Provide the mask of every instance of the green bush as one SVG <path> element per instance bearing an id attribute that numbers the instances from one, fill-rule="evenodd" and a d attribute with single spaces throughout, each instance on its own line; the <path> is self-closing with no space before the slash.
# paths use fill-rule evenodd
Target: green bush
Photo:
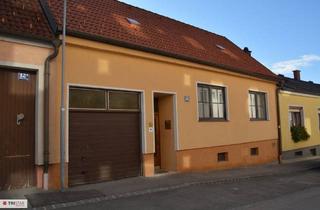
<path id="1" fill-rule="evenodd" d="M 301 126 L 294 126 L 292 127 L 291 128 L 291 132 L 292 140 L 296 143 L 301 141 L 305 141 L 309 139 L 310 137 L 310 136 L 306 130 L 305 127 Z"/>

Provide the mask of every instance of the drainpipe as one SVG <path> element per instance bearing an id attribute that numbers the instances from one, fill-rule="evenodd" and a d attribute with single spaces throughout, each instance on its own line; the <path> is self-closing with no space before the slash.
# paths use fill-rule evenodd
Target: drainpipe
<path id="1" fill-rule="evenodd" d="M 57 40 L 52 41 L 52 45 L 54 48 L 54 52 L 47 57 L 45 61 L 45 68 L 44 89 L 44 163 L 43 184 L 43 188 L 48 191 L 48 178 L 49 158 L 49 92 L 50 72 L 50 62 L 58 55 L 60 44 L 61 46 L 61 42 L 59 39 L 55 39 Z"/>
<path id="2" fill-rule="evenodd" d="M 61 82 L 60 109 L 60 190 L 64 192 L 65 182 L 65 97 L 64 91 L 65 73 L 65 47 L 66 43 L 65 41 L 66 37 L 66 33 L 67 13 L 67 0 L 64 0 L 63 19 L 62 41 L 62 52 L 61 73 Z"/>
<path id="3" fill-rule="evenodd" d="M 280 99 L 279 101 L 280 93 L 281 88 L 282 90 L 283 84 L 283 80 L 280 80 L 278 84 L 277 83 L 276 94 L 276 98 L 277 116 L 277 120 L 278 138 L 278 163 L 281 164 L 282 148 L 282 139 L 281 126 L 280 109 Z"/>

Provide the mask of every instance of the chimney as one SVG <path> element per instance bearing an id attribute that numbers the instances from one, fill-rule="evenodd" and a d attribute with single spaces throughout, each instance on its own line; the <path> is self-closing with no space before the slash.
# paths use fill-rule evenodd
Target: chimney
<path id="1" fill-rule="evenodd" d="M 248 47 L 244 47 L 243 51 L 250 56 L 251 56 L 251 52 L 253 51 L 250 51 Z"/>
<path id="2" fill-rule="evenodd" d="M 302 71 L 298 70 L 293 70 L 294 79 L 297 80 L 301 80 L 300 73 Z"/>

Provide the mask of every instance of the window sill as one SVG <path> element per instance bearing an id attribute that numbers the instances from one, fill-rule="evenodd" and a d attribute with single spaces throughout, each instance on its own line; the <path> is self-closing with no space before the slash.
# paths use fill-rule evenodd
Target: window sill
<path id="1" fill-rule="evenodd" d="M 250 121 L 269 121 L 269 119 L 250 119 Z"/>
<path id="2" fill-rule="evenodd" d="M 229 120 L 225 119 L 200 119 L 202 118 L 198 119 L 198 122 L 229 122 Z"/>

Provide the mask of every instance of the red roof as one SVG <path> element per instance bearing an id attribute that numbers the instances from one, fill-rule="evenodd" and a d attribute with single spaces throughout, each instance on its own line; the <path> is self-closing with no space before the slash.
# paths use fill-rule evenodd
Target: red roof
<path id="1" fill-rule="evenodd" d="M 13 34 L 18 36 L 22 36 L 30 38 L 34 38 L 44 40 L 50 40 L 54 39 L 54 35 L 50 29 L 49 25 L 38 0 L 0 0 L 0 33 Z"/>
<path id="2" fill-rule="evenodd" d="M 133 6 L 114 0 L 68 0 L 68 7 L 67 30 L 70 35 L 85 35 L 89 39 L 94 37 L 98 40 L 112 40 L 116 43 L 127 43 L 129 47 L 139 46 L 138 49 L 145 50 L 151 52 L 161 52 L 161 54 L 176 55 L 187 60 L 191 60 L 203 62 L 203 64 L 208 64 L 256 76 L 265 76 L 273 78 L 276 77 L 272 72 L 241 49 L 225 37 L 201 29 Z M 62 22 L 62 18 L 63 0 L 46 0 L 57 25 L 61 28 Z M 128 18 L 138 21 L 137 25 L 129 23 Z"/>

